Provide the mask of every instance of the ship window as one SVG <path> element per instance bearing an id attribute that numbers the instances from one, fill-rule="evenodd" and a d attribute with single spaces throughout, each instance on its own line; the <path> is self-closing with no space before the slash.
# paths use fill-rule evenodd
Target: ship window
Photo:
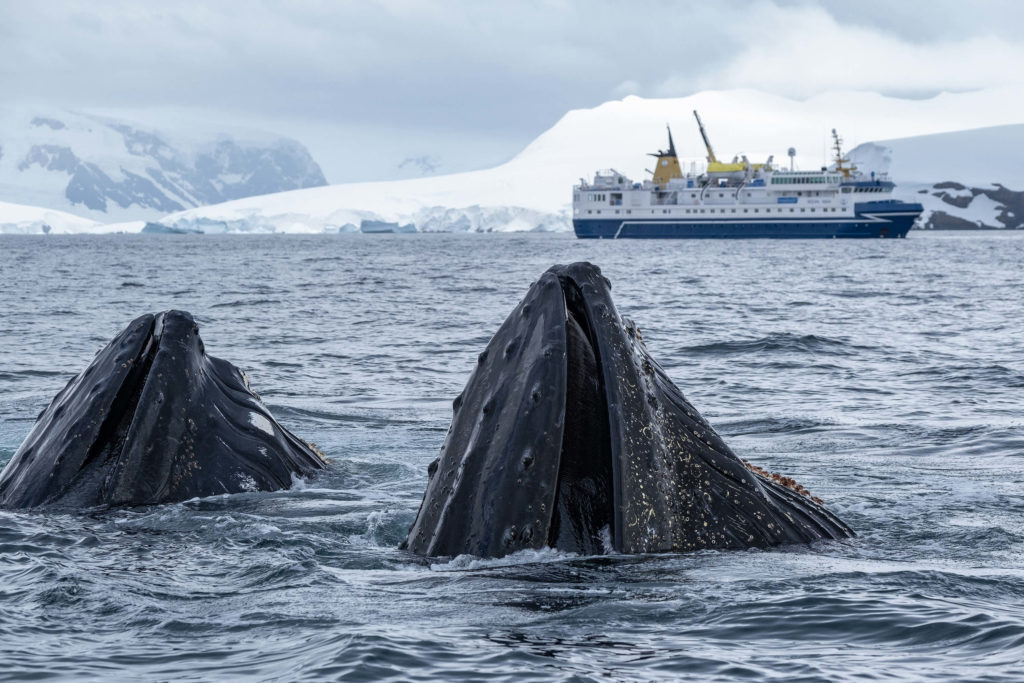
<path id="1" fill-rule="evenodd" d="M 797 194 L 797 196 L 802 196 L 802 191 L 798 191 Z"/>
<path id="2" fill-rule="evenodd" d="M 589 214 L 592 214 L 592 210 L 587 210 L 588 215 Z"/>
<path id="3" fill-rule="evenodd" d="M 719 196 L 720 198 L 724 197 L 724 193 L 721 193 L 720 191 Z"/>
<path id="4" fill-rule="evenodd" d="M 816 210 L 815 208 L 811 208 L 811 212 L 815 212 Z"/>
<path id="5" fill-rule="evenodd" d="M 731 212 L 735 214 L 736 213 L 736 209 L 732 209 Z"/>
<path id="6" fill-rule="evenodd" d="M 801 208 L 800 210 L 801 212 L 805 212 L 806 210 L 805 208 Z"/>
<path id="7" fill-rule="evenodd" d="M 747 192 L 747 197 L 750 197 L 751 195 L 751 193 L 749 192 Z"/>
<path id="8" fill-rule="evenodd" d="M 700 209 L 700 213 L 703 213 L 701 214 L 705 213 L 705 210 L 704 209 Z"/>
<path id="9" fill-rule="evenodd" d="M 691 193 L 691 198 L 696 198 L 696 193 Z"/>
<path id="10" fill-rule="evenodd" d="M 789 209 L 790 213 L 796 212 L 795 211 L 795 209 L 791 208 Z"/>
<path id="11" fill-rule="evenodd" d="M 631 214 L 631 210 L 628 210 L 627 208 L 626 212 L 627 214 Z"/>
<path id="12" fill-rule="evenodd" d="M 744 214 L 745 213 L 748 213 L 748 209 L 744 208 L 746 209 L 743 209 Z"/>
<path id="13" fill-rule="evenodd" d="M 616 209 L 615 212 L 616 215 L 620 214 L 620 210 Z"/>
<path id="14" fill-rule="evenodd" d="M 843 187 L 841 191 L 845 194 L 847 194 L 851 192 L 851 188 L 849 187 Z"/>
<path id="15" fill-rule="evenodd" d="M 756 213 L 760 212 L 759 211 L 759 209 L 755 208 L 754 211 Z"/>

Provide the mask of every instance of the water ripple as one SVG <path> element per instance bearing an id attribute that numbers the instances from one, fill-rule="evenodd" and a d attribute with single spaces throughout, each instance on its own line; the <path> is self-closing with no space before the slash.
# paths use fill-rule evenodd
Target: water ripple
<path id="1" fill-rule="evenodd" d="M 904 241 L 610 243 L 541 235 L 253 236 L 1 237 L 0 464 L 10 458 L 42 408 L 112 335 L 141 312 L 181 307 L 196 314 L 208 351 L 246 368 L 256 389 L 283 423 L 329 453 L 328 471 L 287 491 L 211 497 L 172 505 L 66 514 L 0 511 L 0 679 L 190 679 L 530 680 L 801 679 L 1019 680 L 1024 639 L 1024 429 L 1019 396 L 1024 383 L 1024 321 L 1019 312 L 1022 235 L 914 235 Z M 596 261 L 613 283 L 617 306 L 638 322 L 651 352 L 739 455 L 797 478 L 858 530 L 855 540 L 759 551 L 679 555 L 579 557 L 545 550 L 493 561 L 464 557 L 429 562 L 398 550 L 422 497 L 426 468 L 444 439 L 452 404 L 490 336 L 537 276 L 553 262 Z"/>

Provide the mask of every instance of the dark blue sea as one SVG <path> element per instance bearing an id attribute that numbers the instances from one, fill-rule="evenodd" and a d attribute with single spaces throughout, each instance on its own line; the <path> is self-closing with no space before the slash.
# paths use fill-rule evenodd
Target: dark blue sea
<path id="1" fill-rule="evenodd" d="M 330 470 L 285 492 L 231 495 L 160 506 L 81 513 L 0 512 L 0 679 L 184 680 L 807 680 L 1024 680 L 1024 234 L 912 233 L 907 240 L 581 242 L 568 235 L 0 236 L 0 465 L 9 459 L 49 400 L 128 322 L 143 312 L 179 308 L 195 313 L 208 352 L 241 366 L 280 422 L 329 454 Z M 457 396 L 490 336 L 546 267 L 576 260 L 595 261 L 611 281 L 618 310 L 639 324 L 649 350 L 740 456 L 800 481 L 860 534 L 853 540 L 771 550 L 650 556 L 579 557 L 545 550 L 488 561 L 464 557 L 429 563 L 398 550 L 425 490 L 427 464 L 438 454 Z"/>

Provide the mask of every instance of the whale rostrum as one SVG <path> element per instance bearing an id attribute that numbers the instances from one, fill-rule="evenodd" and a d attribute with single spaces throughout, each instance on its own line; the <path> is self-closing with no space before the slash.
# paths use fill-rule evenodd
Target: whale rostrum
<path id="1" fill-rule="evenodd" d="M 793 481 L 746 463 L 736 456 L 651 357 L 634 323 L 618 315 L 610 294 L 610 283 L 588 262 L 550 268 L 534 283 L 488 344 L 462 393 L 454 402 L 453 419 L 438 459 L 429 466 L 427 490 L 404 545 L 412 552 L 428 556 L 474 555 L 494 558 L 521 550 L 551 547 L 580 554 L 678 552 L 705 549 L 737 549 L 850 537 L 854 532 Z"/>
<path id="2" fill-rule="evenodd" d="M 246 376 L 229 362 L 206 355 L 194 318 L 186 312 L 172 310 L 138 317 L 101 350 L 86 370 L 72 379 L 41 414 L 27 437 L 0 475 L 0 508 L 29 508 L 46 505 L 81 508 L 102 505 L 139 505 L 179 501 L 216 494 L 288 488 L 296 476 L 308 476 L 325 467 L 322 454 L 278 424 L 262 401 L 250 390 Z"/>

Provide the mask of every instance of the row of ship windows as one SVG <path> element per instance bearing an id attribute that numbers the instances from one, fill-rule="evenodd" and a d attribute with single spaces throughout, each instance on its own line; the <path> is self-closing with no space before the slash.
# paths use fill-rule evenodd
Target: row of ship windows
<path id="1" fill-rule="evenodd" d="M 716 214 L 716 209 L 685 209 L 682 213 L 688 214 L 707 213 Z M 820 209 L 822 213 L 834 213 L 839 210 L 835 208 L 824 207 Z M 738 209 L 719 209 L 718 213 L 725 214 L 729 213 L 736 214 Z M 599 210 L 587 210 L 588 214 L 596 213 L 600 215 L 603 211 Z M 779 214 L 787 212 L 785 208 L 779 208 L 774 212 Z M 665 214 L 673 213 L 675 210 L 663 209 L 661 212 Z M 772 213 L 772 208 L 765 208 L 764 213 Z M 788 213 L 796 213 L 796 208 L 789 208 Z M 761 209 L 753 208 L 752 213 L 759 213 Z M 748 213 L 752 210 L 744 208 L 741 213 Z M 817 208 L 810 208 L 809 211 L 813 213 L 817 212 Z M 798 210 L 803 213 L 808 211 L 805 207 Z M 625 214 L 631 214 L 632 210 L 626 209 Z M 621 210 L 615 210 L 614 214 L 620 214 Z M 651 215 L 655 214 L 655 210 L 651 209 Z"/>
<path id="2" fill-rule="evenodd" d="M 770 180 L 771 184 L 821 184 L 836 183 L 840 182 L 839 176 L 823 176 L 801 177 L 777 177 L 773 176 Z"/>
<path id="3" fill-rule="evenodd" d="M 609 194 L 603 193 L 589 193 L 587 196 L 587 201 L 592 202 L 599 202 L 608 201 Z M 612 205 L 622 205 L 622 193 L 612 193 L 610 203 Z M 658 192 L 656 196 L 661 200 L 674 198 L 677 193 L 673 192 Z M 815 191 L 807 191 L 806 196 L 821 196 L 823 193 Z M 690 199 L 696 199 L 699 194 L 690 192 Z M 723 192 L 718 192 L 718 198 L 724 198 L 727 194 Z M 804 196 L 804 191 L 797 191 L 795 196 Z M 746 197 L 752 197 L 752 192 L 746 192 Z M 844 192 L 848 192 L 848 188 L 844 188 Z M 579 194 L 574 199 L 579 200 Z M 708 193 L 708 197 L 711 197 L 712 193 Z M 859 191 L 869 191 L 866 189 Z M 730 192 L 730 197 L 734 194 Z M 869 188 L 873 190 L 876 188 Z"/>

